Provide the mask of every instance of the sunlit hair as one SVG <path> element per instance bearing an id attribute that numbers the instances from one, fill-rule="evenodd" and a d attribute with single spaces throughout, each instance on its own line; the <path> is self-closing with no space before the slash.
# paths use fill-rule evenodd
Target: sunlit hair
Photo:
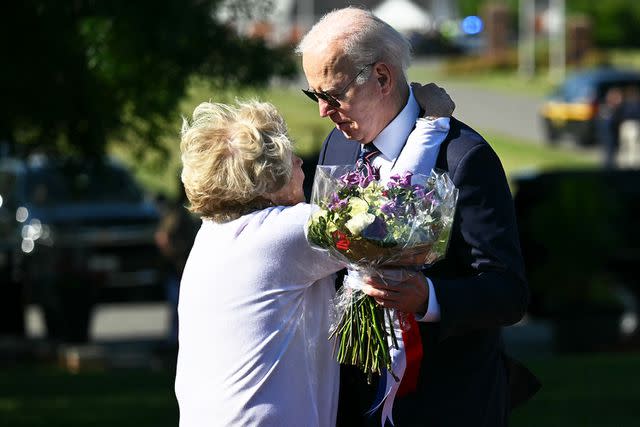
<path id="1" fill-rule="evenodd" d="M 234 105 L 205 102 L 195 108 L 191 122 L 184 118 L 181 133 L 181 151 L 182 169 L 181 178 L 190 204 L 189 209 L 200 216 L 222 222 L 233 220 L 248 212 L 268 206 L 265 195 L 279 190 L 290 180 L 292 173 L 292 144 L 288 136 L 285 122 L 272 104 L 255 101 L 238 102 Z"/>
<path id="2" fill-rule="evenodd" d="M 333 45 L 342 47 L 343 53 L 353 63 L 354 70 L 359 70 L 369 64 L 379 61 L 385 62 L 406 79 L 406 73 L 411 61 L 411 48 L 408 40 L 388 24 L 377 17 L 371 11 L 351 6 L 327 13 L 314 25 L 301 41 L 296 50 L 297 53 L 303 55 L 307 52 L 316 52 Z M 355 84 L 362 84 L 370 77 L 371 69 L 358 77 Z"/>

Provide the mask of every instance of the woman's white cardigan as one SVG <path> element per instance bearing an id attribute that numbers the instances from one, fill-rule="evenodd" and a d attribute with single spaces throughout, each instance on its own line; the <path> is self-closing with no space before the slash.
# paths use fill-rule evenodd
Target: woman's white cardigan
<path id="1" fill-rule="evenodd" d="M 180 427 L 211 426 L 331 426 L 335 424 L 340 371 L 332 353 L 332 342 L 327 339 L 330 322 L 331 300 L 334 294 L 334 273 L 344 267 L 323 252 L 309 248 L 303 229 L 310 211 L 310 205 L 299 204 L 291 207 L 274 207 L 249 214 L 229 223 L 219 224 L 205 220 L 198 233 L 182 278 L 179 303 L 179 351 L 175 387 L 180 410 Z"/>

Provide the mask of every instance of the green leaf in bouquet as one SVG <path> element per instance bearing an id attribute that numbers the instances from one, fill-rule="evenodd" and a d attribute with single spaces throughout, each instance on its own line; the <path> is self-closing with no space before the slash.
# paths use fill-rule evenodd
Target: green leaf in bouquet
<path id="1" fill-rule="evenodd" d="M 322 215 L 318 215 L 311 218 L 309 222 L 308 229 L 308 237 L 309 241 L 321 247 L 327 247 L 333 244 L 333 242 L 330 236 L 330 233 L 327 232 L 328 224 L 327 219 Z"/>

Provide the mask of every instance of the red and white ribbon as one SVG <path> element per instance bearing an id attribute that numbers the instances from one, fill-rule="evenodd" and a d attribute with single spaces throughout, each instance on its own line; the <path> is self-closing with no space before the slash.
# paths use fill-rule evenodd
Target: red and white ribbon
<path id="1" fill-rule="evenodd" d="M 379 384 L 378 398 L 369 412 L 373 414 L 381 405 L 381 426 L 384 427 L 388 419 L 394 426 L 393 415 L 393 407 L 396 396 L 401 397 L 416 389 L 423 352 L 420 333 L 418 325 L 413 314 L 401 313 L 393 311 L 393 325 L 386 325 L 388 333 L 393 326 L 397 340 L 398 348 L 394 346 L 389 335 L 389 343 L 392 366 L 392 371 L 399 380 L 398 382 L 390 372 L 385 372 Z"/>

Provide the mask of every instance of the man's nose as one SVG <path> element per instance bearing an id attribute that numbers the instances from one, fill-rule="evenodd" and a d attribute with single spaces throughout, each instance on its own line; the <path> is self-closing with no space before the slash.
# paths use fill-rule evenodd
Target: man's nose
<path id="1" fill-rule="evenodd" d="M 321 118 L 327 117 L 332 114 L 335 110 L 335 108 L 331 106 L 328 102 L 321 99 L 319 99 L 318 102 L 319 110 L 319 114 Z"/>

